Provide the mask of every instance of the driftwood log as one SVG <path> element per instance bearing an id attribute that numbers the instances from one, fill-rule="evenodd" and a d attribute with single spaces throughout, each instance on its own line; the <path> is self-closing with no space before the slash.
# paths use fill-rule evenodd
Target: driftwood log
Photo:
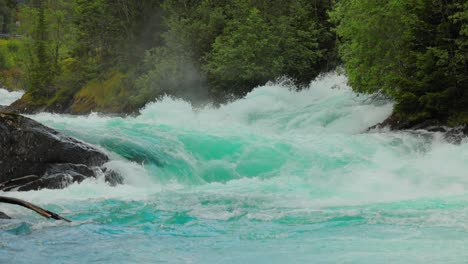
<path id="1" fill-rule="evenodd" d="M 67 222 L 71 222 L 71 221 L 57 214 L 50 211 L 44 209 L 28 202 L 15 198 L 0 196 L 0 203 L 5 203 L 17 205 L 27 208 L 34 211 L 40 215 L 44 217 L 49 219 L 62 220 Z"/>

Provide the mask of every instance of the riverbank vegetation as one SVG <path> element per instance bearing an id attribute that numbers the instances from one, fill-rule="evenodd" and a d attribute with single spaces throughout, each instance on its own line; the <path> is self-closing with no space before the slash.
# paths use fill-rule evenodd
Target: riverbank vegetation
<path id="1" fill-rule="evenodd" d="M 327 15 L 332 6 L 330 1 L 306 1 L 210 0 L 196 1 L 166 0 L 156 1 L 58 0 L 40 1 L 36 0 L 17 5 L 20 26 L 16 30 L 25 37 L 21 39 L 29 52 L 25 54 L 28 62 L 23 69 L 28 102 L 20 105 L 34 105 L 42 109 L 62 112 L 85 113 L 94 110 L 108 112 L 122 111 L 129 112 L 138 109 L 148 102 L 165 95 L 177 96 L 196 103 L 213 102 L 218 103 L 244 95 L 256 86 L 287 75 L 299 86 L 307 84 L 322 72 L 332 70 L 337 64 L 335 37 Z"/>
<path id="2" fill-rule="evenodd" d="M 341 37 L 340 52 L 350 84 L 355 91 L 367 93 L 380 93 L 395 99 L 394 120 L 406 122 L 407 126 L 427 120 L 434 120 L 445 124 L 456 125 L 468 122 L 468 2 L 461 0 L 439 1 L 413 1 L 379 0 L 347 1 L 338 1 L 332 13 L 333 20 L 337 25 L 337 33 Z"/>
<path id="3" fill-rule="evenodd" d="M 255 87 L 282 77 L 288 77 L 300 89 L 320 74 L 343 65 L 353 90 L 360 93 L 376 93 L 395 100 L 394 120 L 411 124 L 430 119 L 454 125 L 468 122 L 467 65 L 468 5 L 464 0 L 434 1 L 361 0 L 289 0 L 285 1 L 241 0 L 163 0 L 145 1 L 117 0 L 29 0 L 9 4 L 19 23 L 9 30 L 24 36 L 21 40 L 7 40 L 19 42 L 17 51 L 13 52 L 0 44 L 0 53 L 10 58 L 0 62 L 5 71 L 13 69 L 21 76 L 21 82 L 5 84 L 27 88 L 27 93 L 20 105 L 32 105 L 51 111 L 78 113 L 87 113 L 91 111 L 112 112 L 131 112 L 164 95 L 177 96 L 196 103 L 214 102 L 219 103 L 244 95 Z"/>

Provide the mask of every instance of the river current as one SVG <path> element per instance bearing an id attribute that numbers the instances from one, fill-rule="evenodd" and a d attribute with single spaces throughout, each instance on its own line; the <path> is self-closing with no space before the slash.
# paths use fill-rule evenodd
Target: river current
<path id="1" fill-rule="evenodd" d="M 347 86 L 345 76 L 330 74 L 311 83 L 309 89 L 294 92 L 286 82 L 271 83 L 255 89 L 244 98 L 216 108 L 211 106 L 195 109 L 187 102 L 168 97 L 145 106 L 140 115 L 125 118 L 99 115 L 73 116 L 42 113 L 30 117 L 44 124 L 97 146 L 113 158 L 107 165 L 124 176 L 125 184 L 115 187 L 107 186 L 102 179 L 91 179 L 62 190 L 48 190 L 8 193 L 7 195 L 28 200 L 71 219 L 71 224 L 46 220 L 22 208 L 0 204 L 0 209 L 11 216 L 14 220 L 0 221 L 0 263 L 466 263 L 468 256 L 468 141 L 456 146 L 445 142 L 441 134 L 423 132 L 393 132 L 382 130 L 366 132 L 367 128 L 385 119 L 391 113 L 392 103 L 357 95 Z M 0 90 L 0 106 L 10 93 Z"/>

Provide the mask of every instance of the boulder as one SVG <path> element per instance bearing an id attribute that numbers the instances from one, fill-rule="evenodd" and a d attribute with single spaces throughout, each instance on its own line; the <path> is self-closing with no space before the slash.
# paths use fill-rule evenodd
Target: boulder
<path id="1" fill-rule="evenodd" d="M 468 125 L 464 125 L 462 126 L 456 127 L 449 130 L 444 136 L 446 140 L 452 143 L 456 144 L 460 144 L 462 141 L 464 139 L 468 137 Z"/>
<path id="2" fill-rule="evenodd" d="M 0 190 L 7 191 L 16 190 L 21 191 L 36 190 L 46 188 L 54 189 L 67 187 L 70 183 L 80 182 L 87 178 L 102 176 L 112 185 L 122 183 L 122 177 L 115 173 L 101 166 L 109 160 L 106 154 L 92 146 L 74 138 L 64 135 L 33 120 L 16 114 L 0 112 Z"/>
<path id="3" fill-rule="evenodd" d="M 444 139 L 451 143 L 456 144 L 460 144 L 464 139 L 468 137 L 468 124 L 462 125 L 455 127 L 449 127 L 440 122 L 436 120 L 425 120 L 421 122 L 416 123 L 412 122 L 406 122 L 400 123 L 395 116 L 396 115 L 392 115 L 382 122 L 367 129 L 369 131 L 375 129 L 381 129 L 386 127 L 392 130 L 404 130 L 411 131 L 424 130 L 430 132 L 439 132 L 444 133 Z"/>
<path id="4" fill-rule="evenodd" d="M 4 213 L 0 211 L 0 219 L 11 219 L 11 217 L 10 217 Z"/>

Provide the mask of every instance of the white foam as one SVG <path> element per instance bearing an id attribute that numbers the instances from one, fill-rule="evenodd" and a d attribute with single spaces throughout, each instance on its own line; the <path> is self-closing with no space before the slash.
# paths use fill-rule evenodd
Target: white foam
<path id="1" fill-rule="evenodd" d="M 24 92 L 22 91 L 13 91 L 11 92 L 5 89 L 1 88 L 0 89 L 0 105 L 7 106 L 9 105 L 23 96 Z"/>
<path id="2" fill-rule="evenodd" d="M 302 133 L 313 128 L 324 128 L 329 132 L 338 132 L 353 133 L 360 132 L 390 115 L 392 107 L 391 102 L 378 106 L 371 103 L 364 103 L 365 97 L 358 98 L 346 84 L 346 77 L 335 73 L 330 73 L 311 83 L 308 89 L 293 91 L 282 83 L 270 83 L 264 86 L 258 87 L 251 92 L 244 98 L 223 105 L 219 108 L 208 107 L 194 110 L 189 103 L 182 100 L 166 97 L 159 101 L 147 104 L 141 112 L 141 116 L 137 117 L 136 121 L 155 124 L 166 124 L 179 127 L 193 129 L 211 129 L 221 131 L 228 129 L 256 130 L 265 133 Z"/>
<path id="3" fill-rule="evenodd" d="M 52 196 L 58 196 L 64 199 L 104 199 L 108 198 L 125 199 L 144 199 L 162 191 L 176 191 L 175 195 L 195 197 L 199 194 L 214 195 L 215 199 L 225 197 L 242 199 L 246 197 L 260 200 L 272 206 L 313 210 L 331 206 L 353 206 L 367 204 L 391 202 L 431 197 L 446 197 L 468 194 L 468 143 L 457 146 L 446 143 L 437 135 L 422 136 L 403 132 L 375 131 L 371 133 L 361 133 L 369 127 L 383 120 L 391 113 L 392 103 L 379 104 L 367 101 L 353 93 L 347 85 L 345 77 L 332 73 L 312 83 L 308 89 L 293 92 L 285 83 L 271 83 L 255 89 L 244 98 L 216 108 L 208 106 L 200 109 L 193 109 L 190 104 L 184 101 L 167 97 L 147 105 L 138 117 L 108 117 L 95 114 L 87 116 L 72 116 L 45 114 L 34 115 L 33 118 L 96 144 L 110 138 L 122 144 L 129 142 L 166 157 L 171 166 L 162 166 L 155 169 L 116 158 L 107 165 L 125 175 L 127 185 L 111 188 L 100 182 L 88 182 L 55 192 Z M 203 151 L 186 145 L 194 140 L 196 144 L 215 142 L 210 147 L 215 150 L 230 142 L 239 148 L 228 156 L 203 160 Z M 204 215 L 208 218 L 223 218 L 238 215 L 237 211 L 224 212 L 220 209 L 213 215 L 195 201 L 186 203 L 187 209 L 192 208 L 198 216 Z M 231 179 L 223 179 L 219 182 L 203 182 L 200 173 L 210 169 L 231 175 Z M 269 167 L 257 175 L 243 176 L 238 169 L 246 164 Z M 49 198 L 48 190 L 26 194 L 14 194 L 23 197 L 30 196 L 43 202 L 54 202 L 56 198 Z M 275 151 L 287 157 L 278 161 L 278 166 L 268 164 L 270 158 L 265 156 Z M 249 215 L 254 218 L 266 218 L 275 217 L 260 211 L 258 216 Z M 173 181 L 157 182 L 162 176 L 173 177 Z M 252 157 L 251 153 L 259 153 L 260 157 Z M 181 170 L 170 171 L 172 166 Z"/>

